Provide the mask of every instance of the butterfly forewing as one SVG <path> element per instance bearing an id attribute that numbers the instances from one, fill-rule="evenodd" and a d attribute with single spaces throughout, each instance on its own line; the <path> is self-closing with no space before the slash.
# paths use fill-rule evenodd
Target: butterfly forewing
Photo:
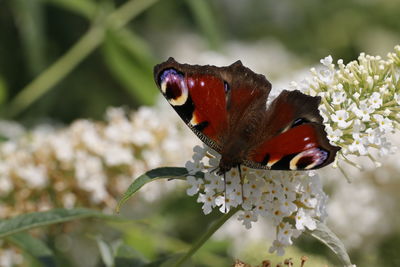
<path id="1" fill-rule="evenodd" d="M 212 71 L 213 66 L 192 66 L 185 64 L 179 64 L 171 58 L 169 60 L 155 67 L 155 78 L 161 91 L 171 105 L 177 112 L 184 121 L 199 137 L 205 143 L 220 152 L 221 148 L 221 139 L 226 131 L 228 124 L 228 118 L 226 106 L 226 85 L 221 77 Z"/>

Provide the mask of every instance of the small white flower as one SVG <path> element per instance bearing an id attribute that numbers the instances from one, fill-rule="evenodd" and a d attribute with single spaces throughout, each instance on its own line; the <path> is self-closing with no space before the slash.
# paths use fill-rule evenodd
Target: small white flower
<path id="1" fill-rule="evenodd" d="M 244 195 L 244 196 L 248 197 L 252 196 L 253 197 L 259 198 L 262 194 L 263 191 L 262 190 L 266 184 L 265 181 L 265 180 L 258 178 L 255 176 L 254 175 L 247 177 L 249 178 L 249 182 L 243 185 Z"/>
<path id="2" fill-rule="evenodd" d="M 298 208 L 293 202 L 287 199 L 285 199 L 285 200 L 281 202 L 281 206 L 280 209 L 285 216 L 288 216 L 295 212 Z"/>
<path id="3" fill-rule="evenodd" d="M 351 125 L 351 121 L 347 121 L 349 117 L 349 115 L 347 111 L 345 110 L 338 110 L 333 114 L 331 115 L 332 121 L 336 122 L 338 125 L 338 127 L 343 129 L 347 128 Z"/>
<path id="4" fill-rule="evenodd" d="M 361 137 L 359 133 L 354 133 L 352 134 L 354 142 L 348 147 L 351 152 L 357 152 L 361 155 L 366 155 L 368 152 L 367 148 L 366 141 L 363 137 Z"/>
<path id="5" fill-rule="evenodd" d="M 332 104 L 337 105 L 341 104 L 342 103 L 347 99 L 347 96 L 345 92 L 341 91 L 335 91 L 334 93 L 333 91 L 332 98 Z"/>
<path id="6" fill-rule="evenodd" d="M 187 176 L 187 181 L 190 186 L 191 187 L 186 190 L 188 191 L 186 191 L 189 196 L 193 196 L 194 195 L 198 192 L 200 188 L 204 183 L 203 179 L 197 178 L 193 176 Z"/>
<path id="7" fill-rule="evenodd" d="M 257 214 L 251 211 L 244 211 L 239 215 L 238 219 L 239 221 L 243 221 L 242 223 L 245 227 L 246 229 L 250 229 L 252 225 L 252 222 L 257 222 L 258 219 Z"/>
<path id="8" fill-rule="evenodd" d="M 200 171 L 204 168 L 204 164 L 200 160 L 196 160 L 193 156 L 193 161 L 188 161 L 185 163 L 185 167 L 188 171 L 188 173 L 193 175 Z"/>
<path id="9" fill-rule="evenodd" d="M 329 67 L 332 65 L 333 59 L 331 55 L 330 55 L 326 57 L 325 58 L 320 60 L 320 61 L 324 66 Z"/>
<path id="10" fill-rule="evenodd" d="M 210 191 L 209 191 L 204 194 L 200 193 L 198 198 L 197 201 L 197 202 L 202 203 L 204 203 L 202 207 L 204 214 L 208 214 L 211 213 L 213 207 L 214 208 L 216 206 L 214 192 Z"/>
<path id="11" fill-rule="evenodd" d="M 365 124 L 358 119 L 354 119 L 356 120 L 353 120 L 353 132 L 356 133 L 364 132 L 366 128 Z"/>
<path id="12" fill-rule="evenodd" d="M 284 222 L 280 224 L 278 228 L 277 239 L 281 244 L 287 245 L 291 245 L 293 244 L 292 237 L 297 238 L 301 233 L 302 232 L 292 227 L 292 225 L 287 222 Z"/>
<path id="13" fill-rule="evenodd" d="M 388 133 L 393 131 L 393 128 L 392 121 L 386 117 L 383 116 L 378 114 L 374 114 L 373 116 L 374 120 L 378 123 L 379 127 L 380 130 L 385 133 Z"/>
<path id="14" fill-rule="evenodd" d="M 315 230 L 316 228 L 316 222 L 308 213 L 307 214 L 303 208 L 299 208 L 299 210 L 298 210 L 295 218 L 296 220 L 296 228 L 299 230 L 305 230 L 305 228 L 308 228 L 310 230 Z"/>
<path id="15" fill-rule="evenodd" d="M 380 93 L 376 92 L 373 92 L 369 99 L 368 100 L 369 103 L 372 108 L 377 109 L 381 107 L 382 103 L 382 99 Z"/>
<path id="16" fill-rule="evenodd" d="M 230 171 L 225 174 L 225 182 L 226 180 L 225 191 L 226 193 L 230 193 L 234 191 L 241 191 L 241 181 L 237 169 L 233 168 Z"/>
<path id="17" fill-rule="evenodd" d="M 193 153 L 193 157 L 192 157 L 194 161 L 199 161 L 204 157 L 206 156 L 207 150 L 206 148 L 205 150 L 205 148 L 198 145 L 196 145 L 193 149 L 194 155 Z"/>
<path id="18" fill-rule="evenodd" d="M 208 183 L 206 189 L 207 190 L 215 190 L 219 192 L 223 191 L 225 187 L 225 184 L 222 178 L 222 177 L 219 176 L 213 173 L 206 172 L 204 176 L 206 181 L 208 181 Z"/>
<path id="19" fill-rule="evenodd" d="M 326 125 L 325 127 L 326 133 L 327 131 L 327 136 L 330 142 L 331 141 L 333 143 L 337 143 L 341 138 L 343 134 L 343 131 L 339 129 L 335 129 L 334 131 L 330 125 Z"/>
<path id="20" fill-rule="evenodd" d="M 226 213 L 229 212 L 232 207 L 234 208 L 238 206 L 240 203 L 235 193 L 233 192 L 229 193 L 225 193 L 225 195 L 223 196 L 218 196 L 215 201 L 216 205 L 220 207 L 220 209 L 219 209 L 222 213 Z"/>
<path id="21" fill-rule="evenodd" d="M 283 256 L 285 254 L 285 250 L 284 249 L 286 245 L 285 245 L 277 240 L 274 240 L 272 245 L 269 249 L 269 253 L 273 253 L 276 252 L 278 256 Z"/>
<path id="22" fill-rule="evenodd" d="M 282 206 L 280 201 L 276 200 L 271 203 L 269 203 L 269 207 L 267 208 L 269 212 L 269 215 L 275 225 L 279 225 L 285 215 L 283 211 L 281 209 Z"/>
<path id="23" fill-rule="evenodd" d="M 356 116 L 365 122 L 370 120 L 370 114 L 374 112 L 374 108 L 370 105 L 364 100 L 365 101 L 361 101 L 359 107 L 358 107 L 355 105 L 352 109 L 352 110 Z"/>

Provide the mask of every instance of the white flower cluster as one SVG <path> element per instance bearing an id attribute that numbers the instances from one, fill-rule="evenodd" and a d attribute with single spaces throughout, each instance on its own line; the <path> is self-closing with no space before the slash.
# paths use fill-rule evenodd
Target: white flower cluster
<path id="1" fill-rule="evenodd" d="M 188 176 L 187 180 L 190 186 L 187 190 L 187 194 L 192 196 L 199 193 L 197 202 L 203 203 L 202 209 L 205 214 L 210 213 L 214 207 L 224 213 L 235 207 L 241 206 L 241 212 L 239 219 L 247 229 L 251 228 L 253 222 L 257 221 L 260 216 L 269 218 L 276 228 L 276 237 L 270 250 L 272 252 L 276 251 L 280 255 L 284 255 L 284 247 L 289 246 L 293 243 L 292 239 L 297 237 L 306 229 L 314 230 L 316 226 L 316 220 L 322 220 L 326 217 L 325 206 L 327 197 L 323 191 L 319 177 L 314 172 L 295 172 L 256 170 L 241 166 L 241 172 L 244 184 L 241 184 L 238 169 L 232 169 L 225 174 L 225 179 L 213 172 L 218 166 L 220 155 L 206 146 L 202 147 L 195 146 L 192 160 L 186 163 L 187 171 L 192 175 L 200 171 L 204 172 L 204 179 L 200 179 L 193 176 Z"/>
<path id="2" fill-rule="evenodd" d="M 26 212 L 45 210 L 54 207 L 62 207 L 71 208 L 77 205 L 81 206 L 112 209 L 116 203 L 115 199 L 127 189 L 132 180 L 147 170 L 166 164 L 178 165 L 183 163 L 189 156 L 180 151 L 190 151 L 189 147 L 193 147 L 193 137 L 184 134 L 181 129 L 183 124 L 175 114 L 171 114 L 171 118 L 160 118 L 161 108 L 152 108 L 142 107 L 138 111 L 128 114 L 121 108 L 108 108 L 105 122 L 93 121 L 81 119 L 72 123 L 69 127 L 57 129 L 48 125 L 42 125 L 31 131 L 26 131 L 20 127 L 15 127 L 17 138 L 12 138 L 13 134 L 9 131 L 3 134 L 11 138 L 0 144 L 0 198 L 2 202 L 0 206 L 0 216 L 3 218 Z"/>
<path id="3" fill-rule="evenodd" d="M 373 156 L 374 150 L 383 156 L 394 151 L 394 148 L 388 140 L 388 134 L 393 132 L 395 128 L 399 128 L 400 116 L 400 46 L 395 46 L 395 53 L 389 53 L 386 61 L 378 56 L 372 56 L 361 53 L 358 59 L 345 65 L 342 60 L 337 60 L 337 67 L 333 62 L 333 58 L 329 56 L 321 60 L 323 66 L 318 70 L 311 68 L 312 78 L 304 80 L 300 85 L 292 81 L 292 87 L 303 91 L 308 94 L 322 96 L 321 111 L 329 138 L 332 143 L 342 148 L 338 157 L 353 165 L 360 167 L 348 159 L 347 155 L 368 156 L 377 166 L 381 165 Z"/>

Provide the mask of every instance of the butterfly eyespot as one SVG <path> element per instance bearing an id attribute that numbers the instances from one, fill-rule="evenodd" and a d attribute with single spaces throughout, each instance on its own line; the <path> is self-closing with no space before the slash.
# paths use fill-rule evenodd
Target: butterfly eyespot
<path id="1" fill-rule="evenodd" d="M 159 82 L 161 90 L 171 105 L 176 106 L 181 106 L 185 104 L 187 100 L 189 95 L 189 91 L 186 84 L 183 74 L 179 72 L 174 69 L 167 69 L 160 73 L 159 78 Z"/>
<path id="2" fill-rule="evenodd" d="M 311 148 L 300 153 L 294 157 L 293 158 L 290 162 L 290 169 L 293 170 L 308 170 L 317 167 L 322 164 L 326 161 L 329 155 L 329 152 L 319 148 Z"/>
<path id="3" fill-rule="evenodd" d="M 291 128 L 293 128 L 297 126 L 299 126 L 306 123 L 309 123 L 310 121 L 304 118 L 299 118 L 295 120 L 292 125 Z"/>

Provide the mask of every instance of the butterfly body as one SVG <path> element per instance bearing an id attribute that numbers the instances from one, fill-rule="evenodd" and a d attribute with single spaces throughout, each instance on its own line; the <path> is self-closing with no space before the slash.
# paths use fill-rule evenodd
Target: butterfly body
<path id="1" fill-rule="evenodd" d="M 238 61 L 227 67 L 205 66 L 181 64 L 170 58 L 165 62 L 155 66 L 154 70 L 155 80 L 162 93 L 183 120 L 203 142 L 221 154 L 218 173 L 224 173 L 235 167 L 242 165 L 255 168 L 286 170 L 304 170 L 320 168 L 332 162 L 339 148 L 329 144 L 318 109 L 320 98 L 306 95 L 298 91 L 283 91 L 267 108 L 267 101 L 271 88 L 271 84 L 263 75 L 257 74 L 245 67 Z"/>

